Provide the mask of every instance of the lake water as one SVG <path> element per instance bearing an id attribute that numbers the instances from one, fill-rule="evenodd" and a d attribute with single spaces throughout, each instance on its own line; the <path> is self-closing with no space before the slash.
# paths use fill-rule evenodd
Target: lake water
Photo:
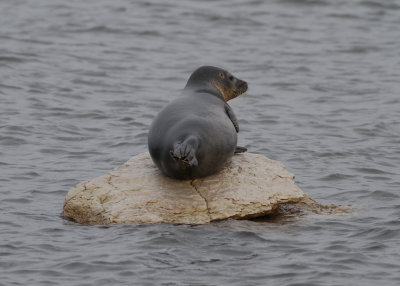
<path id="1" fill-rule="evenodd" d="M 0 8 L 0 285 L 368 285 L 400 285 L 400 2 L 371 0 L 179 1 L 130 1 L 126 0 L 106 1 L 1 0 Z M 166 224 L 146 225 L 85 226 L 64 219 L 61 215 L 64 198 L 68 190 L 81 181 L 101 175 L 126 161 L 132 156 L 147 151 L 147 132 L 152 119 L 164 105 L 179 94 L 191 72 L 201 65 L 222 66 L 249 83 L 248 93 L 230 102 L 240 123 L 239 144 L 247 147 L 250 152 L 262 154 L 285 164 L 288 170 L 296 175 L 296 183 L 307 193 L 321 202 L 356 206 L 356 212 L 344 215 L 309 215 L 263 222 L 230 220 L 199 226 Z"/>

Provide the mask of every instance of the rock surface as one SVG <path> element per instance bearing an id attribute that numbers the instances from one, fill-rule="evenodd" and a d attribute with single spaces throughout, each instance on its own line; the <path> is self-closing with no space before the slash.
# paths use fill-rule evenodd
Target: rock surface
<path id="1" fill-rule="evenodd" d="M 295 203 L 301 201 L 305 196 L 302 190 L 293 183 L 294 175 L 288 172 L 282 164 L 260 155 L 249 153 L 240 154 L 234 156 L 231 163 L 218 173 L 208 177 L 194 180 L 182 181 L 171 179 L 162 175 L 153 163 L 148 153 L 144 153 L 136 156 L 107 174 L 81 183 L 67 193 L 64 204 L 63 214 L 77 222 L 88 224 L 106 224 L 135 222 L 140 223 L 161 223 L 165 222 L 189 224 L 202 224 L 227 218 L 242 219 L 261 216 L 272 213 L 280 204 Z"/>

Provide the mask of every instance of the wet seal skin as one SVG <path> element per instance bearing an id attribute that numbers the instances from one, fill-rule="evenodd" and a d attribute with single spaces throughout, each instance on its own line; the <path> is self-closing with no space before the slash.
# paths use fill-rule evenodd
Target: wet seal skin
<path id="1" fill-rule="evenodd" d="M 227 102 L 247 91 L 248 86 L 246 82 L 235 77 L 227 71 L 218 67 L 204 66 L 194 71 L 190 77 L 183 91 L 182 96 L 168 104 L 156 117 L 151 125 L 148 137 L 148 147 L 152 160 L 165 175 L 177 179 L 194 179 L 210 175 L 218 171 L 228 162 L 234 153 L 246 152 L 245 148 L 237 146 L 237 135 L 239 127 L 235 114 Z"/>

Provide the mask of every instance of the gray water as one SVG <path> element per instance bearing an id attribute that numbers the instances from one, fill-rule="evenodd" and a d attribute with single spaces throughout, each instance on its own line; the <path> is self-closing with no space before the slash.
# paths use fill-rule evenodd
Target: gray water
<path id="1" fill-rule="evenodd" d="M 176 1 L 105 1 L 1 0 L 0 8 L 0 285 L 327 285 L 400 285 L 400 2 L 374 0 Z M 146 225 L 85 226 L 67 220 L 61 216 L 63 201 L 68 190 L 81 181 L 98 176 L 121 164 L 134 155 L 147 151 L 147 132 L 152 119 L 165 104 L 178 95 L 192 71 L 204 64 L 223 67 L 249 83 L 248 93 L 230 102 L 240 123 L 239 143 L 250 150 L 282 162 L 296 175 L 296 183 L 306 192 L 321 202 L 355 206 L 357 211 L 346 215 L 310 215 L 259 222 L 230 220 L 199 226 L 166 224 Z"/>

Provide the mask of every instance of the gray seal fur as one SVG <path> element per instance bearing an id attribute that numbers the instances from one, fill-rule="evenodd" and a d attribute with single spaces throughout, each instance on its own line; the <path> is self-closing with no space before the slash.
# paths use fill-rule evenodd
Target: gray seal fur
<path id="1" fill-rule="evenodd" d="M 236 117 L 227 101 L 247 91 L 247 83 L 235 77 L 227 71 L 220 68 L 209 66 L 203 66 L 194 71 L 190 77 L 180 97 L 174 100 L 161 110 L 151 125 L 148 137 L 148 148 L 153 161 L 164 174 L 175 179 L 194 179 L 210 175 L 220 170 L 230 160 L 234 153 L 246 152 L 245 148 L 236 146 L 239 129 Z"/>

